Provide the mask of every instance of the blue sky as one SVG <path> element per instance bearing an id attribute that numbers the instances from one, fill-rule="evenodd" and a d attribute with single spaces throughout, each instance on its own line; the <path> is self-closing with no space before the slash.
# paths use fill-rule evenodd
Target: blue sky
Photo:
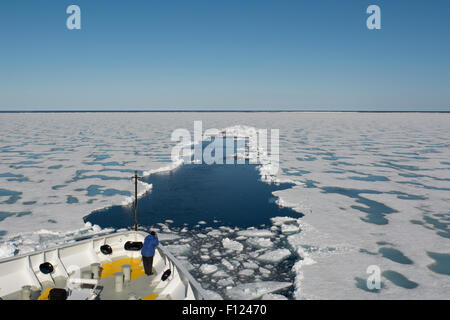
<path id="1" fill-rule="evenodd" d="M 448 0 L 419 1 L 395 0 L 186 0 L 182 1 L 124 0 L 120 1 L 88 0 L 17 0 L 2 1 L 0 15 L 0 110 L 103 110 L 202 109 L 291 110 L 296 109 L 319 110 L 450 110 L 450 4 Z M 381 7 L 382 29 L 371 31 L 366 28 L 366 8 L 373 3 Z M 80 5 L 82 30 L 66 29 L 66 8 L 72 4 Z"/>

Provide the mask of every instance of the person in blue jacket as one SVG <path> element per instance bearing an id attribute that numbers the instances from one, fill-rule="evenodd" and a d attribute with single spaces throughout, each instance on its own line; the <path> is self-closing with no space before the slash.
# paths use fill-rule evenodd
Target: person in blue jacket
<path id="1" fill-rule="evenodd" d="M 159 242 L 156 232 L 153 231 L 145 238 L 144 243 L 141 252 L 145 273 L 148 277 L 149 276 L 153 274 L 152 270 L 153 258 L 155 251 L 156 246 L 160 243 Z"/>

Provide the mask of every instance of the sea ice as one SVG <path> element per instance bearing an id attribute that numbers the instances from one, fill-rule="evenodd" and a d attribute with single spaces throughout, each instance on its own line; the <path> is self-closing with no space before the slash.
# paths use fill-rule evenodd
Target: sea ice
<path id="1" fill-rule="evenodd" d="M 285 296 L 278 294 L 266 293 L 268 294 L 264 294 L 261 298 L 261 300 L 289 300 Z"/>
<path id="2" fill-rule="evenodd" d="M 271 231 L 263 229 L 248 229 L 246 230 L 238 231 L 237 235 L 248 237 L 271 237 L 275 235 L 271 232 Z"/>
<path id="3" fill-rule="evenodd" d="M 223 278 L 228 276 L 228 275 L 225 271 L 221 270 L 219 270 L 215 272 L 212 276 L 212 277 L 217 278 Z"/>
<path id="4" fill-rule="evenodd" d="M 224 287 L 230 286 L 234 285 L 234 282 L 232 278 L 227 278 L 225 279 L 220 279 L 217 283 L 219 286 Z"/>
<path id="5" fill-rule="evenodd" d="M 218 230 L 213 230 L 209 232 L 208 231 L 207 236 L 218 237 L 222 235 L 222 234 L 223 233 Z"/>
<path id="6" fill-rule="evenodd" d="M 252 269 L 244 269 L 238 272 L 240 273 L 237 273 L 241 276 L 243 276 L 248 277 L 253 275 L 254 274 L 254 270 Z"/>
<path id="7" fill-rule="evenodd" d="M 188 261 L 186 260 L 180 260 L 181 264 L 189 271 L 191 271 L 196 268 Z M 178 258 L 179 260 L 179 257 Z"/>
<path id="8" fill-rule="evenodd" d="M 269 239 L 271 238 L 264 238 L 252 237 L 247 240 L 247 244 L 248 243 L 253 246 L 259 248 L 269 248 L 273 246 L 273 242 Z"/>
<path id="9" fill-rule="evenodd" d="M 14 255 L 15 251 L 16 251 L 16 247 L 13 245 L 8 243 L 4 243 L 0 245 L 0 257 L 6 257 Z"/>
<path id="10" fill-rule="evenodd" d="M 247 283 L 239 285 L 228 290 L 227 291 L 227 295 L 230 299 L 237 300 L 252 300 L 257 299 L 266 294 L 279 291 L 286 288 L 290 287 L 292 284 L 289 282 L 264 281 L 266 282 Z"/>
<path id="11" fill-rule="evenodd" d="M 216 272 L 218 268 L 216 267 L 218 266 L 207 264 L 202 264 L 200 267 L 200 271 L 204 274 L 210 274 Z"/>
<path id="12" fill-rule="evenodd" d="M 158 233 L 158 239 L 161 241 L 168 241 L 173 240 L 180 239 L 180 236 L 176 234 L 172 233 Z"/>
<path id="13" fill-rule="evenodd" d="M 210 300 L 223 300 L 223 298 L 216 292 L 209 290 L 204 290 L 206 291 L 206 295 L 205 299 Z"/>
<path id="14" fill-rule="evenodd" d="M 284 234 L 288 234 L 295 233 L 299 232 L 300 228 L 298 225 L 290 224 L 283 224 L 281 227 L 281 232 Z"/>
<path id="15" fill-rule="evenodd" d="M 287 249 L 277 249 L 268 252 L 257 257 L 258 260 L 265 262 L 276 263 L 280 262 L 285 259 L 291 255 L 291 252 Z"/>
<path id="16" fill-rule="evenodd" d="M 166 245 L 165 248 L 174 255 L 176 256 L 180 255 L 184 255 L 190 252 L 191 250 L 191 246 L 188 244 L 177 245 L 173 244 L 175 245 Z"/>
<path id="17" fill-rule="evenodd" d="M 228 239 L 230 238 L 226 238 L 222 240 L 222 244 L 225 249 L 236 251 L 242 251 L 243 249 L 243 245 L 236 241 Z"/>
<path id="18" fill-rule="evenodd" d="M 247 262 L 243 262 L 243 264 L 244 268 L 251 269 L 258 269 L 259 267 L 259 265 L 254 262 L 249 261 Z"/>
<path id="19" fill-rule="evenodd" d="M 221 261 L 221 262 L 227 269 L 231 271 L 232 270 L 234 270 L 235 266 L 234 268 L 233 264 L 230 263 L 227 259 L 223 258 Z"/>

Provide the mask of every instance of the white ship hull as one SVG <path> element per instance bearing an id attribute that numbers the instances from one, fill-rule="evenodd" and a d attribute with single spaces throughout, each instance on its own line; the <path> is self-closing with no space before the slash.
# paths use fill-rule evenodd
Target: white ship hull
<path id="1" fill-rule="evenodd" d="M 84 299 L 121 300 L 127 299 L 160 300 L 164 299 L 189 300 L 204 299 L 205 295 L 204 291 L 201 287 L 183 266 L 161 245 L 157 247 L 153 262 L 153 275 L 149 276 L 145 275 L 142 265 L 140 249 L 135 248 L 125 249 L 125 242 L 140 244 L 148 234 L 144 232 L 130 231 L 88 239 L 41 251 L 0 260 L 0 298 L 4 300 L 16 300 L 20 299 L 45 300 L 54 297 L 55 290 L 51 293 L 53 288 L 64 289 L 67 294 L 66 298 L 75 300 Z M 101 251 L 107 247 L 112 251 L 109 255 Z M 163 275 L 168 274 L 170 269 L 170 274 L 165 281 Z"/>

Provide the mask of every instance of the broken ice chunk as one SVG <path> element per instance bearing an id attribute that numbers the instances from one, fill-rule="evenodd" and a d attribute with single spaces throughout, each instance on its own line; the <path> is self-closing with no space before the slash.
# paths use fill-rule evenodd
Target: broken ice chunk
<path id="1" fill-rule="evenodd" d="M 217 278 L 223 278 L 228 276 L 226 272 L 222 270 L 220 270 L 216 272 L 212 275 L 212 277 Z"/>
<path id="2" fill-rule="evenodd" d="M 259 267 L 258 264 L 257 264 L 253 262 L 243 262 L 243 266 L 248 269 L 257 269 Z"/>
<path id="3" fill-rule="evenodd" d="M 259 256 L 257 259 L 264 262 L 276 263 L 280 262 L 291 255 L 291 252 L 287 249 L 275 249 L 277 250 L 270 251 Z"/>
<path id="4" fill-rule="evenodd" d="M 269 230 L 261 229 L 248 229 L 246 230 L 238 231 L 238 233 L 236 233 L 240 236 L 253 237 L 271 237 L 275 235 Z"/>
<path id="5" fill-rule="evenodd" d="M 300 228 L 298 225 L 294 224 L 284 224 L 281 226 L 281 230 L 283 234 L 290 233 L 294 233 L 299 232 Z"/>
<path id="6" fill-rule="evenodd" d="M 191 250 L 191 248 L 189 244 L 184 244 L 180 245 L 168 245 L 164 247 L 171 253 L 176 256 L 181 255 L 183 255 L 187 253 Z"/>
<path id="7" fill-rule="evenodd" d="M 189 271 L 191 271 L 195 268 L 194 267 L 189 261 L 185 260 L 182 260 L 180 261 L 183 266 Z"/>
<path id="8" fill-rule="evenodd" d="M 213 230 L 207 233 L 208 236 L 217 237 L 223 234 L 218 230 Z"/>
<path id="9" fill-rule="evenodd" d="M 268 238 L 264 238 L 252 237 L 247 240 L 247 244 L 248 243 L 253 246 L 259 248 L 268 248 L 273 246 L 273 242 Z"/>
<path id="10" fill-rule="evenodd" d="M 222 240 L 222 244 L 225 249 L 236 251 L 242 251 L 243 249 L 243 245 L 237 241 L 231 240 L 229 238 L 225 238 Z"/>
<path id="11" fill-rule="evenodd" d="M 208 300 L 223 300 L 223 298 L 216 292 L 209 290 L 205 290 L 205 299 Z"/>
<path id="12" fill-rule="evenodd" d="M 226 259 L 222 259 L 221 262 L 227 269 L 231 271 L 232 270 L 234 270 L 234 266 L 228 261 Z"/>
<path id="13" fill-rule="evenodd" d="M 217 257 L 221 256 L 222 254 L 217 250 L 213 250 L 212 255 L 216 256 Z"/>
<path id="14" fill-rule="evenodd" d="M 284 296 L 279 294 L 267 293 L 269 294 L 264 294 L 261 298 L 261 300 L 289 300 Z"/>
<path id="15" fill-rule="evenodd" d="M 254 274 L 254 270 L 250 269 L 243 269 L 245 270 L 241 270 L 239 273 L 240 276 L 250 276 Z"/>
<path id="16" fill-rule="evenodd" d="M 207 264 L 202 264 L 200 267 L 200 271 L 204 274 L 210 274 L 216 272 L 218 268 L 216 267 L 218 266 Z"/>
<path id="17" fill-rule="evenodd" d="M 292 223 L 297 221 L 297 219 L 290 217 L 274 217 L 270 219 L 273 224 L 273 225 L 278 226 L 288 223 Z"/>
<path id="18" fill-rule="evenodd" d="M 159 233 L 158 236 L 159 241 L 168 241 L 175 240 L 180 238 L 180 236 L 172 233 Z"/>
<path id="19" fill-rule="evenodd" d="M 289 282 L 266 281 L 264 282 L 259 282 L 242 284 L 235 287 L 229 289 L 226 293 L 228 297 L 234 300 L 250 300 L 257 299 L 261 297 L 266 294 L 276 292 L 289 287 L 293 284 Z"/>
<path id="20" fill-rule="evenodd" d="M 226 278 L 228 279 L 222 279 L 217 282 L 218 285 L 224 287 L 232 285 L 234 285 L 234 281 L 230 278 Z"/>

